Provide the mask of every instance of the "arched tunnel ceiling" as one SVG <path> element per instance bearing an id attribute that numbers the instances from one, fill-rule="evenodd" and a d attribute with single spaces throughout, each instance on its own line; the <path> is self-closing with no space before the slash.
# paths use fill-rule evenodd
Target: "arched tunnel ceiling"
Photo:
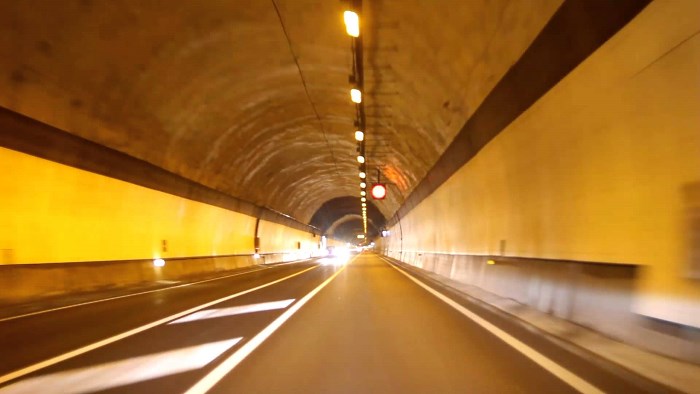
<path id="1" fill-rule="evenodd" d="M 0 105 L 87 139 L 118 150 L 225 193 L 289 215 L 307 224 L 324 203 L 338 197 L 357 196 L 359 191 L 353 134 L 354 109 L 348 96 L 351 61 L 350 43 L 342 24 L 343 2 L 322 0 L 151 1 L 135 0 L 67 0 L 61 1 L 13 0 L 0 3 Z M 523 52 L 560 4 L 561 0 L 400 1 L 377 0 L 365 2 L 362 24 L 365 52 L 367 128 L 367 153 L 370 177 L 378 167 L 391 184 L 388 197 L 376 204 L 383 217 L 390 217 L 429 170 L 485 96 Z"/>

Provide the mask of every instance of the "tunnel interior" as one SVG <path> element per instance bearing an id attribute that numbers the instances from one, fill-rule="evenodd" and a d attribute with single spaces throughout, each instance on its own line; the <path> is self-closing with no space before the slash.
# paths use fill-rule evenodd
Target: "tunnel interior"
<path id="1" fill-rule="evenodd" d="M 407 285 L 464 291 L 465 295 L 543 329 L 555 327 L 572 342 L 587 336 L 573 335 L 588 329 L 648 353 L 700 364 L 700 132 L 700 72 L 700 2 L 693 0 L 469 0 L 340 0 L 184 0 L 172 2 L 125 0 L 8 0 L 0 2 L 0 286 L 0 307 L 100 292 L 164 286 L 231 276 L 231 284 L 244 296 L 263 277 L 272 284 L 289 274 L 298 290 L 331 280 L 353 277 L 334 288 L 336 299 L 356 299 L 355 307 L 324 300 L 336 312 L 369 313 L 371 320 L 390 310 L 408 311 L 404 293 L 418 304 L 425 300 Z M 349 243 L 367 248 L 347 270 L 332 250 L 350 253 Z M 351 10 L 359 16 L 359 34 L 352 35 L 345 15 Z M 386 185 L 385 199 L 369 195 L 373 184 Z M 290 290 L 289 301 L 298 302 L 307 295 Z M 286 301 L 256 300 L 250 304 Z M 178 300 L 183 310 L 193 306 Z"/>
<path id="2" fill-rule="evenodd" d="M 348 3 L 339 2 L 278 0 L 271 2 L 249 1 L 213 2 L 205 7 L 194 1 L 177 2 L 165 12 L 155 4 L 70 1 L 63 4 L 43 3 L 41 16 L 33 12 L 34 2 L 11 1 L 4 5 L 0 23 L 2 61 L 0 65 L 0 105 L 85 139 L 119 151 L 207 187 L 308 223 L 326 201 L 346 196 L 359 196 L 354 132 L 355 108 L 348 95 L 352 61 L 351 40 L 342 28 L 342 13 Z M 460 3 L 447 15 L 422 2 L 369 2 L 363 7 L 365 93 L 367 174 L 373 181 L 379 169 L 382 178 L 393 185 L 386 199 L 374 203 L 385 218 L 391 217 L 434 163 L 502 73 L 514 62 L 560 4 L 550 0 L 533 5 L 480 2 Z M 517 36 L 496 30 L 504 15 L 520 29 Z M 413 28 L 419 24 L 428 36 Z M 432 56 L 412 56 L 423 52 Z"/>

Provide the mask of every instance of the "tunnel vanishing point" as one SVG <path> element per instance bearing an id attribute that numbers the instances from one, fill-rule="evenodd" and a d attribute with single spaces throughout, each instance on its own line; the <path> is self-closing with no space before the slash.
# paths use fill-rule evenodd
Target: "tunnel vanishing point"
<path id="1" fill-rule="evenodd" d="M 696 0 L 471 0 L 467 1 L 373 0 L 145 0 L 1 0 L 0 15 L 0 310 L 75 296 L 178 283 L 260 267 L 318 258 L 356 244 L 370 249 L 380 258 L 452 286 L 473 290 L 652 353 L 684 362 L 700 363 L 700 2 Z M 378 200 L 370 194 L 375 183 L 386 186 L 386 197 Z"/>

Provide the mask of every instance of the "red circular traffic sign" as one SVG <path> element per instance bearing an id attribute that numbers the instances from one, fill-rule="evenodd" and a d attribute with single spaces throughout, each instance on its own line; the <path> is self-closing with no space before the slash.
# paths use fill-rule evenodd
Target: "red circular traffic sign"
<path id="1" fill-rule="evenodd" d="M 373 185 L 371 189 L 371 193 L 372 197 L 376 200 L 381 200 L 385 198 L 386 194 L 386 188 L 384 184 L 378 183 L 373 184 Z"/>

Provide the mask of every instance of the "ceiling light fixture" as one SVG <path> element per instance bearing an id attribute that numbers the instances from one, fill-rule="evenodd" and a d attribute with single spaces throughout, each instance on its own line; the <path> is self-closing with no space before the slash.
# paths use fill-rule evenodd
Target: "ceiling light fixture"
<path id="1" fill-rule="evenodd" d="M 353 102 L 358 104 L 362 102 L 362 94 L 360 90 L 355 88 L 354 88 L 350 90 L 351 99 Z"/>
<path id="2" fill-rule="evenodd" d="M 359 18 L 358 14 L 352 11 L 345 11 L 343 16 L 347 34 L 353 37 L 359 37 L 360 32 L 359 23 Z"/>

